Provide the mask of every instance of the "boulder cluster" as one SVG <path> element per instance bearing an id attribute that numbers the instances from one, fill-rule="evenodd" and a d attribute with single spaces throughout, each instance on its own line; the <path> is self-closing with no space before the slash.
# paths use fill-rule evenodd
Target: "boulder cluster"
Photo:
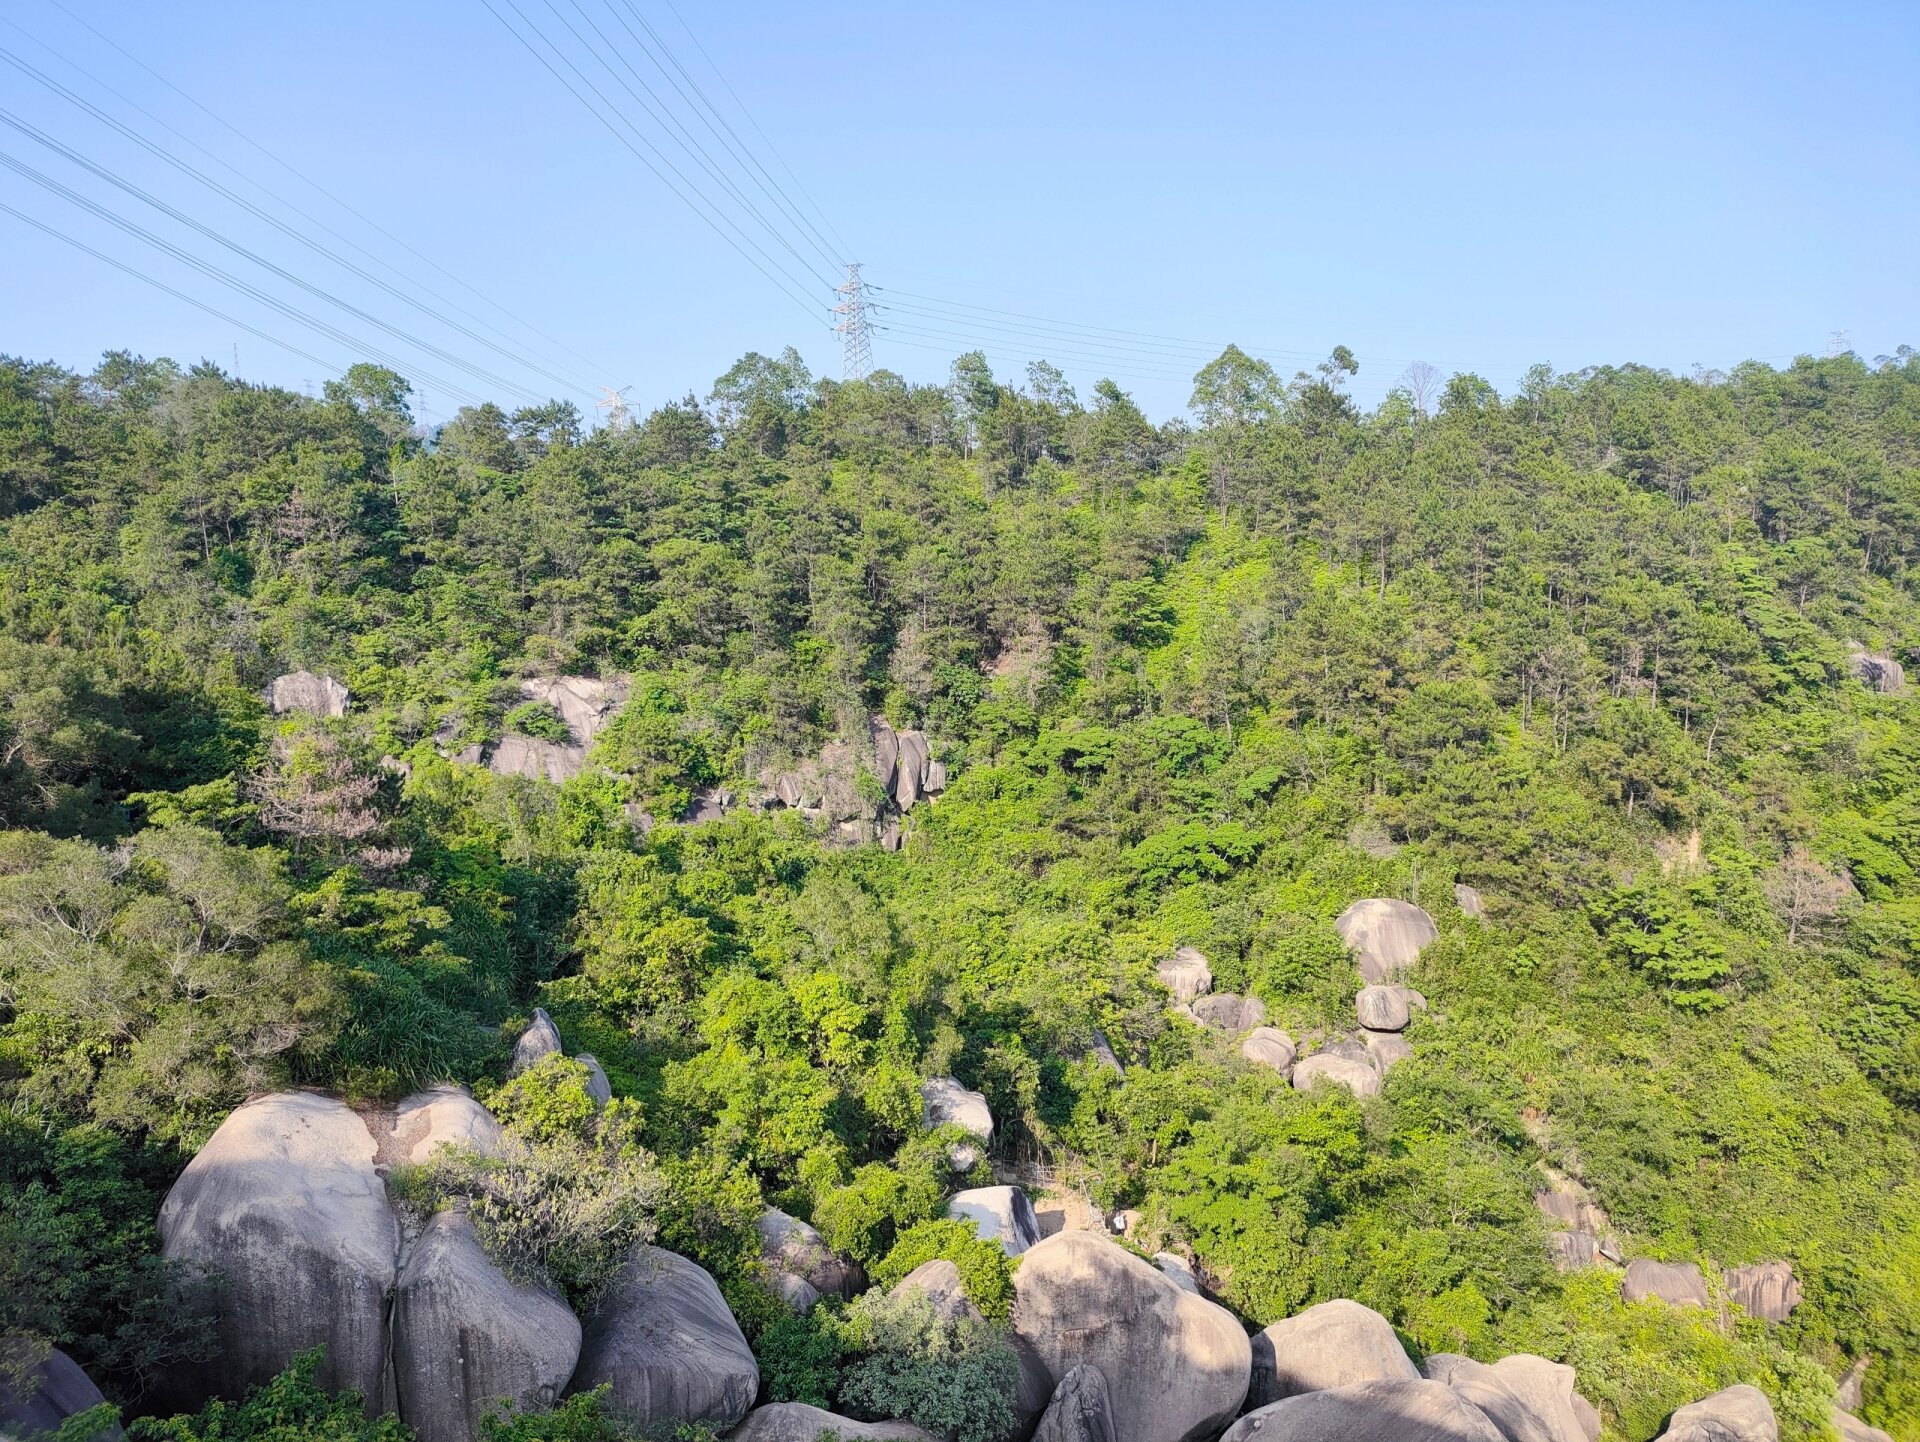
<path id="1" fill-rule="evenodd" d="M 824 830 L 829 839 L 849 845 L 877 839 L 889 850 L 897 850 L 902 841 L 901 820 L 915 805 L 944 791 L 948 781 L 946 763 L 934 758 L 928 738 L 919 730 L 896 731 L 884 717 L 870 717 L 865 748 L 839 741 L 829 742 L 816 756 L 764 777 L 763 790 L 753 799 L 757 809 L 793 809 Z M 876 801 L 862 784 L 864 775 L 877 781 L 882 797 Z"/>
<path id="2" fill-rule="evenodd" d="M 627 687 L 621 682 L 578 676 L 522 679 L 519 690 L 525 702 L 546 703 L 557 713 L 569 733 L 565 742 L 509 733 L 495 741 L 465 748 L 453 757 L 461 762 L 484 765 L 497 774 L 529 776 L 560 784 L 582 773 L 590 746 L 626 699 Z"/>
<path id="3" fill-rule="evenodd" d="M 218 1278 L 219 1361 L 176 1373 L 167 1403 L 184 1409 L 266 1380 L 306 1348 L 327 1345 L 324 1386 L 359 1389 L 373 1409 L 396 1411 L 427 1442 L 473 1442 L 485 1414 L 503 1400 L 534 1409 L 604 1384 L 618 1410 L 640 1425 L 701 1423 L 740 1442 L 814 1442 L 825 1434 L 863 1442 L 938 1442 L 908 1421 L 850 1419 L 799 1403 L 761 1404 L 758 1364 L 712 1276 L 691 1261 L 653 1246 L 636 1247 L 604 1299 L 582 1318 L 547 1288 L 516 1283 L 494 1266 L 458 1209 L 413 1222 L 389 1201 L 386 1173 L 451 1143 L 498 1155 L 509 1144 L 496 1120 L 462 1089 L 445 1085 L 412 1096 L 390 1110 L 357 1111 L 332 1097 L 297 1091 L 260 1097 L 235 1111 L 188 1166 L 167 1198 L 159 1223 L 167 1257 Z M 958 1191 L 947 1211 L 1016 1260 L 1010 1334 L 1019 1370 L 1014 1406 L 1022 1438 L 1066 1442 L 1596 1442 L 1602 1423 L 1566 1365 L 1523 1353 L 1488 1363 L 1447 1353 L 1414 1364 L 1387 1318 L 1349 1299 L 1329 1300 L 1250 1334 L 1234 1315 L 1208 1297 L 1187 1261 L 1169 1252 L 1148 1261 L 1102 1230 L 1045 1230 L 1021 1187 L 1000 1185 Z M 863 1291 L 866 1279 L 803 1220 L 769 1209 L 758 1223 L 767 1284 L 796 1311 Z M 1768 1400 L 1752 1387 L 1733 1387 L 1675 1412 L 1660 1442 L 1779 1442 Z M 0 1390 L 0 1424 L 39 1431 L 99 1400 L 81 1371 L 57 1353 L 43 1364 L 40 1394 L 23 1402 Z M 993 1126 L 982 1095 L 945 1076 L 925 1083 L 922 1112 L 928 1126 L 956 1126 L 986 1148 Z M 953 1262 L 932 1260 L 895 1285 L 926 1294 L 939 1317 L 979 1317 Z M 1704 1303 L 1696 1270 L 1635 1262 L 1627 1273 L 1640 1294 Z M 542 1012 L 521 1039 L 516 1068 L 559 1050 L 559 1032 Z M 1763 1266 L 1742 1281 L 1760 1298 L 1785 1295 L 1792 1279 Z M 1204 1000 L 1197 953 L 1175 958 L 1166 975 Z M 1837 1411 L 1834 1424 L 1848 1442 L 1884 1442 L 1884 1435 Z M 1363 1019 L 1404 1017 L 1396 998 L 1365 1003 Z"/>
<path id="4" fill-rule="evenodd" d="M 1365 1097 L 1379 1093 L 1384 1072 L 1413 1054 L 1404 1036 L 1413 1011 L 1427 1008 L 1426 997 L 1399 981 L 1439 933 L 1431 917 L 1417 905 L 1392 899 L 1372 898 L 1353 903 L 1334 923 L 1365 982 L 1355 1000 L 1357 1026 L 1351 1033 L 1330 1038 L 1316 1035 L 1298 1042 L 1283 1029 L 1267 1024 L 1265 1005 L 1254 997 L 1212 992 L 1214 976 L 1203 953 L 1184 945 L 1157 964 L 1156 976 L 1172 995 L 1177 1012 L 1237 1040 L 1240 1053 L 1251 1062 L 1283 1074 L 1298 1091 L 1327 1080 Z"/>

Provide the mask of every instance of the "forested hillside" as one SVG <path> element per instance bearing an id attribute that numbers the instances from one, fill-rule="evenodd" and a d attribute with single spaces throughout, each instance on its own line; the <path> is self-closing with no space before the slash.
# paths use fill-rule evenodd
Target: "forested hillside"
<path id="1" fill-rule="evenodd" d="M 1471 375 L 1360 411 L 1345 350 L 1290 381 L 1232 348 L 1196 376 L 1191 420 L 1153 424 L 1109 381 L 1082 399 L 1046 365 L 1011 386 L 966 356 L 945 386 L 829 381 L 760 355 L 631 429 L 586 431 L 573 408 L 473 409 L 425 434 L 399 376 L 361 365 L 317 400 L 198 368 L 110 355 L 92 375 L 0 360 L 0 1337 L 63 1348 L 135 1415 L 214 1345 L 158 1253 L 159 1204 L 191 1155 L 247 1096 L 298 1085 L 375 1106 L 442 1079 L 466 1083 L 539 1152 L 521 1195 L 540 1220 L 493 1236 L 578 1303 L 604 1285 L 616 1244 L 649 1238 L 712 1271 L 757 1355 L 765 1396 L 884 1415 L 879 1317 L 835 1304 L 795 1316 L 766 1294 L 755 1220 L 776 1205 L 883 1284 L 937 1255 L 961 1262 L 989 1324 L 1006 1313 L 1004 1265 L 943 1221 L 954 1132 L 923 1126 L 921 1082 L 946 1075 L 985 1094 L 995 1131 L 966 1171 L 1124 1215 L 1128 1244 L 1181 1255 L 1251 1329 L 1341 1296 L 1385 1314 L 1414 1354 L 1531 1352 L 1573 1364 L 1613 1439 L 1650 1439 L 1676 1407 L 1737 1381 L 1761 1387 L 1791 1438 L 1817 1437 L 1851 1368 L 1860 1416 L 1911 1442 L 1920 1425 L 1920 706 L 1901 671 L 1920 662 L 1920 358 L 1833 358 L 1684 378 L 1634 367 L 1532 376 L 1510 399 Z M 1417 902 L 1439 927 L 1407 979 L 1425 997 L 1376 1096 L 1288 1084 L 1203 1007 L 1175 1008 L 1161 970 L 1185 946 L 1306 1054 L 1351 1029 L 1357 976 L 1334 919 L 1363 897 Z M 603 1068 L 617 1103 L 593 1114 L 579 1062 L 504 1078 L 536 1005 Z M 1622 1301 L 1618 1260 L 1698 1263 L 1711 1306 Z M 1779 1322 L 1724 1306 L 1731 1268 L 1790 1261 L 1802 1300 Z M 559 676 L 604 682 L 619 702 L 589 741 L 540 688 Z M 931 800 L 890 789 L 875 754 L 923 735 Z M 1536 1193 L 1591 1205 L 1603 1253 L 1574 1257 Z M 299 670 L 341 683 L 349 701 L 269 709 L 268 683 Z M 469 1194 L 504 1217 L 513 1200 L 432 1168 L 408 1185 Z M 497 763 L 590 747 L 559 784 Z M 992 1349 L 948 1359 L 965 1386 L 994 1390 Z"/>

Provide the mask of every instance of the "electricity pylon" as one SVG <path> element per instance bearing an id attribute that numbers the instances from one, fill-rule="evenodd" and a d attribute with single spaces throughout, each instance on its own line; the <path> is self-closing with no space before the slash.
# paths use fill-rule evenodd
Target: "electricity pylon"
<path id="1" fill-rule="evenodd" d="M 847 280 L 835 290 L 843 299 L 834 309 L 834 313 L 842 318 L 833 327 L 843 338 L 843 378 L 849 380 L 864 379 L 872 368 L 871 341 L 866 287 L 860 275 L 860 262 L 847 264 Z"/>

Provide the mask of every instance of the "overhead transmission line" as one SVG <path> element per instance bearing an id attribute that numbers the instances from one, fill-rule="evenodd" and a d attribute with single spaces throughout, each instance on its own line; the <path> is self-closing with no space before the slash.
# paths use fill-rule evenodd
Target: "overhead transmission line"
<path id="1" fill-rule="evenodd" d="M 224 118 L 58 0 L 49 0 L 57 9 L 254 150 L 349 215 L 475 297 L 522 330 L 602 374 L 606 368 L 602 363 L 585 355 L 513 312 L 484 290 L 473 285 L 380 224 Z M 13 25 L 42 48 L 122 102 L 293 212 L 435 299 L 507 340 L 507 334 L 405 273 L 251 177 L 133 101 L 21 27 Z"/>
<path id="2" fill-rule="evenodd" d="M 0 45 L 0 57 L 131 142 L 294 241 L 512 363 L 579 394 L 588 393 L 583 382 L 555 372 L 515 350 L 508 349 L 443 314 L 281 219 L 143 136 Z M 19 118 L 0 109 L 0 120 L 102 179 L 232 249 L 241 249 L 198 221 L 148 194 Z M 482 379 L 538 401 L 544 398 L 531 389 L 471 365 L 444 349 L 419 339 L 346 303 L 246 250 L 250 259 L 373 324 Z"/>
<path id="3" fill-rule="evenodd" d="M 5 152 L 0 152 L 0 164 L 204 275 L 313 330 L 399 370 L 409 370 L 406 362 L 389 352 L 383 351 L 284 301 L 257 286 L 214 265 L 37 170 Z M 433 382 L 438 388 L 478 403 L 483 398 L 469 389 L 420 370 L 420 377 Z"/>
<path id="4" fill-rule="evenodd" d="M 769 281 L 796 303 L 815 323 L 825 327 L 824 306 L 805 299 L 805 283 L 798 282 L 685 176 L 625 115 L 512 0 L 503 0 L 532 34 L 536 35 L 554 54 L 646 148 L 659 158 L 660 166 L 654 163 L 565 77 L 535 46 L 500 13 L 491 0 L 480 1 L 501 25 L 666 187 Z M 682 184 L 677 185 L 660 169 L 663 164 Z"/>
<path id="5" fill-rule="evenodd" d="M 22 133 L 91 174 L 273 275 L 367 324 L 486 383 L 536 403 L 544 399 L 538 392 L 476 365 L 434 343 L 394 325 L 290 271 L 110 171 L 0 108 L 0 122 Z M 11 167 L 43 184 L 47 178 L 21 164 L 8 160 Z"/>

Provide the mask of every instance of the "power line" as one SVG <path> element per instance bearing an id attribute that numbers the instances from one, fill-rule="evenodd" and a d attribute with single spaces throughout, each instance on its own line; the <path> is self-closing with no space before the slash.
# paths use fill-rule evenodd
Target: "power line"
<path id="1" fill-rule="evenodd" d="M 214 307 L 49 225 L 1 201 L 0 210 L 60 241 L 95 258 L 108 265 L 240 329 L 274 344 L 335 374 L 344 374 L 343 368 Z"/>
<path id="2" fill-rule="evenodd" d="M 406 361 L 363 342 L 323 320 L 315 318 L 254 285 L 198 257 L 1 151 L 0 164 L 22 175 L 108 223 L 228 287 L 350 348 L 403 371 L 413 369 Z M 479 403 L 480 395 L 426 372 L 419 373 L 441 388 Z"/>
<path id="3" fill-rule="evenodd" d="M 126 126 L 0 46 L 0 57 L 33 77 L 126 138 L 295 241 L 419 311 L 529 371 L 584 394 L 584 387 L 516 352 L 505 349 L 467 327 L 435 311 L 369 271 L 331 250 Z M 181 215 L 33 127 L 0 111 L 0 119 L 85 169 L 181 220 Z M 537 393 L 467 365 L 446 351 L 415 341 L 439 357 L 503 386 L 539 400 Z M 197 221 L 182 220 L 204 231 Z"/>
<path id="4" fill-rule="evenodd" d="M 766 266 L 749 254 L 746 248 L 723 228 L 720 221 L 711 216 L 670 181 L 653 162 L 649 160 L 596 108 L 523 36 L 500 13 L 490 0 L 481 0 L 482 4 L 516 40 L 598 120 L 661 182 L 758 271 L 804 310 L 816 324 L 826 324 L 821 309 L 804 299 L 802 295 L 791 288 L 793 277 L 786 275 L 784 281 L 776 278 L 774 271 L 782 269 L 761 251 L 759 246 L 742 233 L 741 240 L 766 259 Z M 565 65 L 616 115 L 620 115 L 622 120 L 640 141 L 658 154 L 658 150 L 628 122 L 618 108 L 609 101 L 593 82 L 580 73 L 577 67 L 532 23 L 512 0 L 503 0 L 525 25 L 546 44 Z M 661 155 L 662 162 L 678 176 L 678 169 Z M 688 182 L 688 187 L 698 196 L 699 190 Z M 702 196 L 702 202 L 712 209 L 711 203 Z M 724 220 L 724 214 L 715 209 L 715 214 Z"/>
<path id="5" fill-rule="evenodd" d="M 289 283 L 384 332 L 483 381 L 537 403 L 543 398 L 538 393 L 473 364 L 438 346 L 396 326 L 307 281 L 95 163 L 0 108 L 0 123 L 10 126 L 110 184 Z"/>
<path id="6" fill-rule="evenodd" d="M 660 52 L 671 64 L 680 77 L 686 81 L 707 111 L 717 121 L 725 132 L 725 139 L 714 128 L 712 121 L 704 114 L 699 116 L 710 133 L 714 134 L 745 167 L 749 165 L 757 175 L 756 183 L 764 194 L 768 194 L 770 199 L 775 199 L 785 213 L 805 230 L 816 247 L 828 260 L 830 265 L 837 265 L 843 260 L 849 250 L 844 241 L 835 236 L 839 246 L 831 245 L 806 216 L 804 211 L 798 206 L 759 161 L 745 141 L 741 139 L 730 123 L 712 102 L 704 90 L 687 71 L 667 43 L 636 8 L 631 0 L 622 0 L 623 7 L 646 32 Z M 687 98 L 685 91 L 669 74 L 668 78 L 683 99 Z M 656 69 L 661 69 L 658 59 L 653 56 L 652 52 L 648 51 L 650 59 L 654 59 Z M 612 12 L 612 0 L 602 0 Z M 697 49 L 700 43 L 688 30 L 689 37 L 693 38 Z M 804 187 L 799 187 L 799 182 L 795 178 L 795 185 L 805 194 Z M 769 149 L 772 149 L 771 142 L 767 141 Z M 780 160 L 776 151 L 775 159 Z M 686 24 L 681 21 L 683 30 Z M 677 11 L 674 18 L 679 19 Z M 827 228 L 832 229 L 830 221 Z M 723 85 L 726 80 L 721 76 Z M 821 218 L 825 221 L 824 213 Z M 709 58 L 710 68 L 712 63 Z"/>
<path id="7" fill-rule="evenodd" d="M 802 183 L 747 107 L 677 9 L 672 0 L 665 0 L 668 9 L 737 106 L 783 170 L 812 207 L 836 242 L 842 255 L 852 254 L 853 250 L 833 226 L 830 220 Z M 731 134 L 733 129 L 709 102 L 709 106 Z"/>
<path id="8" fill-rule="evenodd" d="M 703 169 L 727 190 L 735 202 L 755 218 L 768 233 L 776 238 L 800 264 L 811 272 L 812 262 L 800 253 L 783 230 L 775 226 L 730 177 L 724 174 L 709 152 L 674 114 L 671 105 L 643 80 L 616 44 L 608 39 L 597 23 L 593 21 L 582 7 L 579 0 L 568 0 L 573 7 L 593 30 L 608 50 L 618 58 L 622 66 L 661 108 L 665 118 L 661 122 L 664 128 L 665 120 L 670 120 L 679 134 L 678 143 L 701 164 Z M 686 102 L 697 118 L 702 118 L 698 111 L 648 47 L 639 38 L 621 15 L 608 3 L 606 8 L 627 34 L 669 82 Z M 830 271 L 838 267 L 838 263 L 834 257 L 816 245 L 815 250 L 822 258 Z M 802 231 L 799 238 L 811 244 L 811 238 Z M 546 0 L 549 9 L 555 9 L 551 0 Z M 602 58 L 602 65 L 611 71 Z M 713 127 L 708 123 L 707 129 L 711 132 Z M 748 174 L 747 179 L 752 180 L 752 175 Z"/>
<path id="9" fill-rule="evenodd" d="M 61 12 L 221 126 L 332 203 L 530 333 L 596 370 L 604 367 L 515 314 L 478 287 L 472 285 L 379 224 L 247 134 L 78 15 L 59 0 L 49 0 Z M 96 84 L 238 175 L 246 178 L 240 171 L 126 98 L 27 31 L 20 31 Z M 277 195 L 282 204 L 403 278 L 403 273 Z M 419 288 L 452 307 L 454 303 L 423 286 Z M 274 193 L 252 180 L 247 181 L 270 196 Z M 480 324 L 487 324 L 465 311 L 459 312 Z"/>

